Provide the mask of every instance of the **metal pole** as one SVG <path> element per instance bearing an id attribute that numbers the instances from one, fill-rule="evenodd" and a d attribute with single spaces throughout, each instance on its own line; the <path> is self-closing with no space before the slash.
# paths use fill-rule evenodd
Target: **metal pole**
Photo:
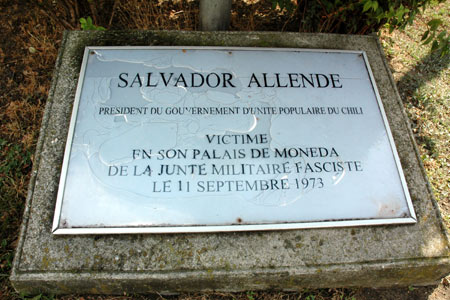
<path id="1" fill-rule="evenodd" d="M 200 26 L 201 30 L 206 31 L 214 31 L 227 30 L 229 26 L 230 22 L 231 14 L 231 0 L 200 0 Z"/>

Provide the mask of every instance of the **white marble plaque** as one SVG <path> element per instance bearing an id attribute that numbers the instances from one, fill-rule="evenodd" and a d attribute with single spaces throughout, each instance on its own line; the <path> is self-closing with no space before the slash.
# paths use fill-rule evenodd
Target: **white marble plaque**
<path id="1" fill-rule="evenodd" d="M 133 47 L 87 47 L 85 53 L 66 148 L 57 200 L 53 229 L 55 234 L 176 232 L 238 231 L 408 223 L 415 223 L 415 216 L 396 150 L 365 53 L 360 51 L 311 50 L 297 49 Z"/>

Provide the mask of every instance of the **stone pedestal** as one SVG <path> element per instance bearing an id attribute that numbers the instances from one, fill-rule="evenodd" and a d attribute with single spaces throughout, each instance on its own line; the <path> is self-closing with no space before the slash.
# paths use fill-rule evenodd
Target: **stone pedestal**
<path id="1" fill-rule="evenodd" d="M 140 293 L 171 293 L 191 291 L 235 291 L 268 289 L 295 290 L 306 287 L 380 287 L 434 284 L 449 272 L 449 242 L 416 148 L 397 90 L 376 37 L 320 34 L 276 33 L 221 33 L 133 31 L 122 32 L 105 31 L 101 32 L 65 32 L 39 138 L 22 228 L 11 277 L 14 288 L 23 293 L 102 293 L 107 294 Z M 301 48 L 364 50 L 367 54 L 392 131 L 418 220 L 416 224 L 255 232 L 170 234 L 98 235 L 56 236 L 52 234 L 52 222 L 66 139 L 83 53 L 85 46 L 110 46 L 114 45 L 217 46 Z"/>

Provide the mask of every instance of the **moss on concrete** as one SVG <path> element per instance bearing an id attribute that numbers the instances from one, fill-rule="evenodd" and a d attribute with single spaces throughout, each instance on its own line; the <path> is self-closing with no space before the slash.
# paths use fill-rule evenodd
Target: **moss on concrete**
<path id="1" fill-rule="evenodd" d="M 316 34 L 274 33 L 221 33 L 158 31 L 65 32 L 40 136 L 22 230 L 11 277 L 13 284 L 19 291 L 29 293 L 92 293 L 121 294 L 125 291 L 131 293 L 170 293 L 184 291 L 206 291 L 210 290 L 233 291 L 265 289 L 285 289 L 294 290 L 306 287 L 370 286 L 375 287 L 434 283 L 449 272 L 449 243 L 417 153 L 396 89 L 375 36 L 359 36 Z M 53 236 L 50 231 L 65 143 L 80 67 L 85 46 L 108 46 L 112 45 L 160 45 L 311 48 L 359 50 L 366 51 L 386 112 L 403 167 L 418 220 L 417 224 L 365 227 L 316 229 L 262 232 L 132 235 Z"/>

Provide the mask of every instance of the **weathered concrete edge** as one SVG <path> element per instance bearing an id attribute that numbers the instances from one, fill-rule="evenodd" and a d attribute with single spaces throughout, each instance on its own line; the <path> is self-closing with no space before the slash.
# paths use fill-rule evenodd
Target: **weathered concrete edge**
<path id="1" fill-rule="evenodd" d="M 427 261 L 416 261 L 412 262 L 408 260 L 402 262 L 357 264 L 347 265 L 347 269 L 335 265 L 327 267 L 328 279 L 324 281 L 322 269 L 317 267 L 309 267 L 301 272 L 294 268 L 286 268 L 230 271 L 226 270 L 196 271 L 161 272 L 150 273 L 146 272 L 85 272 L 76 274 L 63 272 L 32 273 L 24 274 L 14 280 L 14 287 L 23 292 L 31 294 L 45 293 L 60 294 L 76 292 L 86 294 L 121 294 L 125 291 L 133 293 L 153 293 L 170 294 L 182 292 L 203 292 L 214 291 L 239 292 L 247 290 L 268 290 L 299 291 L 306 286 L 312 288 L 365 287 L 368 278 L 367 273 L 372 272 L 371 278 L 378 277 L 379 281 L 375 281 L 369 287 L 404 286 L 413 285 L 422 287 L 439 283 L 432 279 L 435 275 L 448 269 L 449 258 Z"/>
<path id="2" fill-rule="evenodd" d="M 430 183 L 418 149 L 419 149 L 412 130 L 409 118 L 405 110 L 402 102 L 401 97 L 396 84 L 386 57 L 379 39 L 375 35 L 379 53 L 382 60 L 389 76 L 389 80 L 396 96 L 396 102 L 399 107 L 399 111 L 402 113 L 404 122 L 405 122 L 405 127 L 408 133 L 411 144 L 413 145 L 414 153 L 418 162 L 421 173 L 423 177 L 427 179 L 425 181 L 430 199 L 435 209 L 437 216 L 440 221 L 441 230 L 448 240 L 450 240 L 450 233 L 447 229 L 445 224 L 438 204 L 433 191 L 432 187 Z"/>
<path id="3" fill-rule="evenodd" d="M 44 142 L 46 137 L 46 131 L 48 123 L 49 122 L 52 110 L 54 96 L 59 79 L 59 70 L 63 60 L 63 56 L 66 42 L 68 38 L 68 31 L 64 31 L 61 43 L 52 76 L 52 80 L 47 99 L 41 123 L 38 140 L 36 146 L 32 168 L 25 205 L 22 222 L 19 231 L 19 239 L 13 261 L 10 280 L 14 284 L 13 278 L 15 278 L 19 265 L 19 259 L 21 256 L 24 242 L 26 237 L 26 233 L 29 217 L 31 213 L 31 206 L 36 182 L 38 175 L 38 171 L 41 159 L 41 151 L 44 146 Z"/>
<path id="4" fill-rule="evenodd" d="M 349 286 L 348 281 L 354 286 L 364 286 L 358 283 L 367 280 L 367 272 L 373 272 L 373 278 L 380 277 L 379 286 L 387 286 L 399 281 L 402 272 L 410 274 L 417 273 L 417 278 L 414 277 L 414 282 L 400 281 L 400 285 L 419 284 L 433 284 L 429 278 L 436 278 L 436 274 L 443 274 L 448 271 L 449 261 L 447 256 L 438 259 L 423 261 L 419 258 L 411 260 L 392 261 L 392 269 L 396 275 L 391 277 L 385 275 L 390 261 L 378 264 L 368 263 L 356 266 L 346 265 L 336 265 L 306 268 L 306 272 L 301 272 L 297 269 L 280 269 L 281 271 L 262 269 L 258 270 L 252 269 L 237 271 L 222 270 L 198 271 L 173 270 L 169 272 L 153 272 L 144 274 L 137 272 L 125 272 L 121 273 L 109 272 L 56 272 L 51 271 L 41 272 L 14 272 L 17 266 L 16 260 L 14 264 L 12 280 L 16 282 L 15 286 L 22 291 L 30 290 L 30 293 L 49 292 L 59 287 L 59 293 L 64 292 L 66 288 L 73 288 L 69 292 L 96 293 L 88 288 L 92 285 L 92 289 L 98 289 L 99 293 L 121 293 L 125 290 L 146 292 L 157 291 L 170 286 L 171 291 L 189 291 L 210 290 L 221 284 L 217 291 L 225 288 L 229 291 L 241 286 L 250 287 L 256 285 L 255 289 L 282 288 L 290 289 L 286 282 L 273 280 L 273 276 L 283 276 L 283 280 L 288 281 L 292 279 L 298 286 L 325 287 L 325 285 L 321 286 L 325 274 L 331 279 L 326 286 L 330 288 L 330 284 L 337 286 L 343 286 L 339 282 L 346 282 L 345 286 Z M 54 88 L 58 82 L 58 78 L 54 77 L 44 117 L 36 155 L 36 167 L 40 161 L 40 150 L 46 137 L 42 129 L 47 127 L 47 123 L 52 108 Z M 33 170 L 33 180 L 31 181 L 23 225 L 21 229 L 22 233 L 17 256 L 20 256 L 25 238 L 28 217 L 30 213 L 31 203 L 30 193 L 33 194 L 36 174 Z M 396 102 L 405 117 L 400 97 Z M 58 65 L 63 55 L 59 53 L 55 71 L 59 69 Z M 198 289 L 202 284 L 212 287 L 208 289 Z M 339 274 L 338 282 L 333 283 L 333 273 L 335 277 Z M 189 277 L 199 275 L 198 279 L 189 281 Z M 432 198 L 432 193 L 429 184 L 427 193 Z M 397 91 L 391 77 L 391 86 Z M 413 141 L 412 134 L 409 129 L 409 138 Z M 417 161 L 421 162 L 415 148 Z M 259 282 L 256 275 L 260 276 L 263 283 Z M 422 164 L 422 176 L 426 178 Z M 62 38 L 64 44 L 67 37 Z M 348 273 L 348 277 L 340 275 Z M 188 288 L 180 289 L 181 285 Z M 380 56 L 384 59 L 383 51 Z M 84 286 L 78 285 L 83 281 Z M 151 285 L 154 289 L 147 289 Z M 134 279 L 130 279 L 131 274 Z M 390 73 L 387 66 L 386 70 Z M 148 280 L 152 280 L 151 284 Z"/>

